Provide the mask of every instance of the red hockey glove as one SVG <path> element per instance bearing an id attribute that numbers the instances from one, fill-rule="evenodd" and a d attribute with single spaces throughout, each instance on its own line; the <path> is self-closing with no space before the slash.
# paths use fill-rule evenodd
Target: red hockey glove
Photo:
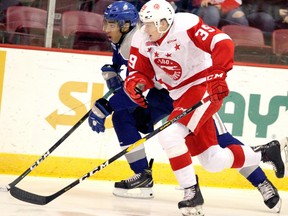
<path id="1" fill-rule="evenodd" d="M 229 93 L 229 89 L 227 84 L 225 80 L 227 75 L 226 76 L 226 72 L 223 70 L 214 68 L 207 76 L 206 79 L 207 85 L 207 89 L 209 96 L 211 102 L 219 102 L 225 98 Z"/>
<path id="2" fill-rule="evenodd" d="M 147 90 L 148 89 L 153 87 L 154 85 L 154 83 L 146 77 L 145 76 L 138 73 L 126 77 L 124 84 L 124 89 L 127 94 L 130 98 L 131 100 L 137 104 L 142 107 L 147 108 L 147 102 L 145 98 L 142 94 L 142 92 Z"/>

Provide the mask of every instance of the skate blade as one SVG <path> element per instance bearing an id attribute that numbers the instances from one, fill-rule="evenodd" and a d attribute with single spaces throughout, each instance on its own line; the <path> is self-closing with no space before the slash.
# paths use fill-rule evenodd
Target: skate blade
<path id="1" fill-rule="evenodd" d="M 197 206 L 195 207 L 187 207 L 181 208 L 182 215 L 185 216 L 204 216 L 204 213 L 202 209 L 202 206 Z"/>
<path id="2" fill-rule="evenodd" d="M 154 198 L 153 192 L 152 188 L 141 188 L 129 189 L 125 189 L 115 188 L 113 192 L 113 196 L 114 195 L 118 197 L 132 198 L 141 199 L 150 199 Z"/>
<path id="3" fill-rule="evenodd" d="M 281 151 L 284 152 L 284 158 L 285 172 L 285 176 L 288 176 L 288 137 L 285 137 L 285 138 L 278 142 L 280 142 Z"/>
<path id="4" fill-rule="evenodd" d="M 273 211 L 277 212 L 275 213 L 280 213 L 282 205 L 282 199 L 280 198 L 277 204 L 273 207 Z"/>

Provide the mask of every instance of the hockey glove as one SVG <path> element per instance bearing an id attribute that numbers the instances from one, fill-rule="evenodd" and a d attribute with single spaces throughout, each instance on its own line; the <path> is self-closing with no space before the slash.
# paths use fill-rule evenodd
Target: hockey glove
<path id="1" fill-rule="evenodd" d="M 112 88 L 113 92 L 116 92 L 123 87 L 123 80 L 119 74 L 115 69 L 113 66 L 113 65 L 106 64 L 101 68 L 102 72 L 102 75 L 104 79 L 106 82 L 108 89 L 111 90 Z"/>
<path id="2" fill-rule="evenodd" d="M 96 101 L 89 114 L 88 120 L 89 124 L 93 131 L 98 132 L 96 133 L 104 132 L 105 130 L 105 123 L 106 117 L 110 115 L 112 112 L 113 111 L 109 104 L 109 103 L 106 99 L 102 98 L 101 98 Z"/>
<path id="3" fill-rule="evenodd" d="M 132 75 L 131 75 L 126 78 L 124 84 L 124 89 L 127 94 L 132 101 L 142 107 L 147 108 L 147 102 L 145 98 L 142 93 L 143 92 L 150 88 L 151 88 L 155 85 L 154 84 L 152 81 L 148 80 L 148 78 L 141 74 L 137 73 Z"/>
<path id="4" fill-rule="evenodd" d="M 229 89 L 227 84 L 225 80 L 227 75 L 223 68 L 217 68 L 215 66 L 207 76 L 206 78 L 207 88 L 207 93 L 208 91 L 210 101 L 216 103 L 222 101 L 229 93 Z"/>

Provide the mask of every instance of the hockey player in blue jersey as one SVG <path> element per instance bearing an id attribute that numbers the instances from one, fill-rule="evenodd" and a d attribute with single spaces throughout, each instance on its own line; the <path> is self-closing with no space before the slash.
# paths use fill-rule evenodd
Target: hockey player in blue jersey
<path id="1" fill-rule="evenodd" d="M 125 148 L 142 138 L 140 133 L 149 133 L 153 131 L 153 125 L 170 113 L 172 108 L 172 101 L 166 90 L 159 86 L 159 89 L 155 88 L 151 89 L 146 97 L 149 104 L 148 108 L 145 109 L 132 102 L 123 89 L 123 81 L 120 75 L 121 67 L 127 65 L 129 55 L 131 40 L 133 35 L 136 30 L 136 26 L 139 20 L 138 11 L 132 4 L 122 1 L 117 1 L 108 6 L 104 13 L 104 19 L 103 28 L 111 42 L 113 50 L 112 64 L 106 64 L 101 68 L 103 77 L 106 82 L 109 89 L 113 89 L 114 93 L 112 97 L 108 101 L 104 99 L 97 100 L 92 108 L 89 118 L 89 123 L 92 129 L 98 133 L 105 130 L 104 124 L 106 117 L 113 113 L 112 118 L 113 126 L 121 147 Z M 152 162 L 149 166 L 146 155 L 144 145 L 135 149 L 125 155 L 128 162 L 135 175 L 128 179 L 115 183 L 115 189 L 113 194 L 117 196 L 127 197 L 152 198 L 153 194 L 152 188 L 153 182 L 151 171 Z M 130 189 L 136 189 L 138 192 L 129 193 Z M 162 104 L 168 104 L 164 108 Z"/>
<path id="2" fill-rule="evenodd" d="M 102 67 L 102 75 L 107 84 L 108 88 L 113 90 L 114 94 L 108 101 L 104 99 L 100 99 L 96 101 L 89 116 L 89 124 L 94 132 L 100 133 L 105 131 L 104 124 L 107 116 L 112 114 L 112 120 L 115 131 L 121 147 L 125 148 L 132 144 L 141 138 L 141 133 L 150 133 L 153 129 L 153 125 L 166 116 L 173 110 L 172 102 L 166 90 L 154 88 L 150 90 L 146 97 L 149 107 L 145 109 L 133 103 L 123 90 L 123 81 L 120 75 L 122 67 L 127 65 L 129 55 L 131 39 L 135 31 L 139 18 L 137 9 L 132 4 L 122 1 L 117 1 L 108 6 L 104 14 L 104 23 L 103 28 L 111 42 L 113 50 L 112 64 L 107 64 Z M 125 155 L 130 167 L 136 173 L 131 178 L 115 183 L 114 195 L 124 197 L 149 198 L 153 198 L 153 193 L 152 162 L 149 166 L 146 155 L 144 145 L 133 150 Z M 277 190 L 267 178 L 260 167 L 250 167 L 239 170 L 240 173 L 258 189 L 263 197 L 265 204 L 270 208 L 275 208 L 276 211 L 280 211 L 281 201 Z M 218 131 L 218 137 L 219 145 L 224 148 L 230 144 L 237 144 L 242 145 L 242 143 L 233 137 L 218 121 L 217 115 L 215 115 L 215 120 L 219 126 Z M 130 192 L 137 189 L 139 193 Z"/>

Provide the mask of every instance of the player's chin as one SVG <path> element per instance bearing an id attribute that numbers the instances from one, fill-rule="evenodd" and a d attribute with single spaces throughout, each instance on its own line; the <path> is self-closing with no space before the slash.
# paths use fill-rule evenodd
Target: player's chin
<path id="1" fill-rule="evenodd" d="M 149 40 L 153 42 L 156 41 L 158 40 L 156 39 L 154 39 L 156 38 L 151 35 L 149 35 Z"/>
<path id="2" fill-rule="evenodd" d="M 108 42 L 111 42 L 115 44 L 119 42 L 119 41 L 114 39 L 111 37 L 107 39 L 110 41 Z"/>

